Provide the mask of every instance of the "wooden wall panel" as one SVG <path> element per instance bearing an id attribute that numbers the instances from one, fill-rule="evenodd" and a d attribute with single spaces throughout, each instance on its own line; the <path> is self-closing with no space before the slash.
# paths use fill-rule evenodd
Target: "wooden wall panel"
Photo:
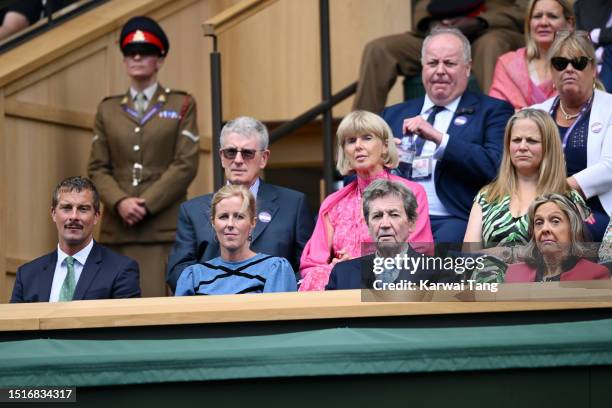
<path id="1" fill-rule="evenodd" d="M 284 120 L 301 113 L 321 100 L 318 12 L 318 0 L 304 0 L 298 1 L 282 0 L 220 36 L 219 45 L 222 53 L 224 112 L 224 120 L 241 115 L 250 115 L 265 120 Z M 370 40 L 381 36 L 405 31 L 409 28 L 410 16 L 410 4 L 404 0 L 343 0 L 330 2 L 330 18 L 332 65 L 332 86 L 334 93 L 356 80 L 363 46 Z M 342 116 L 349 111 L 352 98 L 336 109 L 335 116 Z M 389 102 L 400 102 L 399 82 L 392 92 Z"/>
<path id="2" fill-rule="evenodd" d="M 47 105 L 91 114 L 95 112 L 102 95 L 106 94 L 107 83 L 105 79 L 108 68 L 106 47 L 89 55 L 21 90 L 10 96 L 22 101 Z"/>
<path id="3" fill-rule="evenodd" d="M 6 148 L 12 153 L 6 156 L 6 167 L 14 177 L 6 177 L 6 191 L 10 198 L 5 225 L 11 240 L 7 240 L 6 252 L 10 258 L 32 259 L 50 251 L 57 242 L 57 232 L 50 217 L 51 195 L 52 189 L 58 181 L 67 176 L 82 174 L 89 154 L 91 136 L 88 132 L 72 128 L 57 126 L 26 120 L 7 118 L 6 123 Z"/>
<path id="4" fill-rule="evenodd" d="M 276 120 L 289 118 L 300 113 L 317 102 L 320 97 L 318 24 L 318 1 L 314 0 L 292 1 L 282 0 L 220 36 L 219 44 L 222 55 L 224 111 L 224 119 L 245 115 L 253 116 L 263 120 Z"/>
<path id="5" fill-rule="evenodd" d="M 341 1 L 330 1 L 331 40 L 332 60 L 332 84 L 333 92 L 337 92 L 357 79 L 362 50 L 366 43 L 373 39 L 387 35 L 401 33 L 410 30 L 411 14 L 409 1 L 401 0 L 343 0 Z M 403 89 L 401 85 L 402 78 L 400 78 L 393 88 L 388 98 L 388 104 L 397 103 L 403 101 Z M 339 105 L 334 111 L 334 116 L 341 117 L 349 112 L 352 105 L 353 97 Z"/>

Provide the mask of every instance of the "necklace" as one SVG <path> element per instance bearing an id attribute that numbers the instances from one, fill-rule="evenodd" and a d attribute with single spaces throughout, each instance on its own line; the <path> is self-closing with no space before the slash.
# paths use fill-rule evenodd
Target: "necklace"
<path id="1" fill-rule="evenodd" d="M 563 116 L 565 120 L 570 120 L 575 118 L 579 116 L 580 112 L 580 110 L 578 113 L 574 114 L 568 114 L 563 107 L 562 103 L 563 102 L 559 101 L 559 106 L 562 112 Z"/>

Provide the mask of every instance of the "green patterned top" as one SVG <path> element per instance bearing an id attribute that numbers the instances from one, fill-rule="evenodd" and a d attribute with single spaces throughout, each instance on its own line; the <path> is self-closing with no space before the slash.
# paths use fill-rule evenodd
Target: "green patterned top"
<path id="1" fill-rule="evenodd" d="M 525 214 L 519 217 L 513 217 L 510 211 L 510 196 L 506 196 L 501 199 L 491 203 L 487 202 L 486 197 L 486 191 L 481 190 L 474 199 L 482 208 L 482 241 L 484 247 L 524 245 L 529 241 L 528 230 L 528 215 Z M 588 217 L 591 212 L 586 203 L 580 194 L 573 189 L 570 194 L 570 198 L 582 211 L 584 218 Z"/>
<path id="2" fill-rule="evenodd" d="M 603 238 L 601 245 L 599 249 L 599 262 L 612 262 L 612 218 L 609 223 Z"/>

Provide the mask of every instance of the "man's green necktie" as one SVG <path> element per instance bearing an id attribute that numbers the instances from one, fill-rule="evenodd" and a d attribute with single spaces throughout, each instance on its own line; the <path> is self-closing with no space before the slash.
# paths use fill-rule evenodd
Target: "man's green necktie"
<path id="1" fill-rule="evenodd" d="M 76 285 L 76 280 L 74 268 L 74 263 L 75 259 L 69 255 L 65 260 L 67 268 L 67 274 L 61 288 L 59 297 L 59 301 L 72 301 Z"/>

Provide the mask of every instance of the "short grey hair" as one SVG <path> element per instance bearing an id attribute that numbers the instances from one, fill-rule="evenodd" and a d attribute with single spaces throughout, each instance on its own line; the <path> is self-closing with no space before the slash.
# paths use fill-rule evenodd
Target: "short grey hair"
<path id="1" fill-rule="evenodd" d="M 471 46 L 469 41 L 465 35 L 459 30 L 455 28 L 445 27 L 438 27 L 433 29 L 426 37 L 423 42 L 421 52 L 421 63 L 423 64 L 425 60 L 425 51 L 429 42 L 435 37 L 440 35 L 447 34 L 453 35 L 461 41 L 462 45 L 464 61 L 466 63 L 471 63 Z"/>
<path id="2" fill-rule="evenodd" d="M 225 145 L 225 137 L 230 133 L 236 133 L 244 137 L 257 137 L 259 140 L 260 150 L 267 150 L 269 143 L 269 135 L 266 126 L 258 120 L 252 117 L 242 116 L 229 121 L 225 125 L 221 130 L 220 139 L 220 145 L 223 149 Z"/>
<path id="3" fill-rule="evenodd" d="M 372 182 L 364 191 L 362 199 L 362 207 L 367 226 L 369 223 L 370 203 L 376 199 L 385 197 L 390 195 L 395 196 L 401 199 L 406 214 L 409 221 L 416 222 L 417 216 L 417 203 L 416 198 L 412 191 L 404 184 L 400 182 L 383 179 L 379 179 Z"/>

